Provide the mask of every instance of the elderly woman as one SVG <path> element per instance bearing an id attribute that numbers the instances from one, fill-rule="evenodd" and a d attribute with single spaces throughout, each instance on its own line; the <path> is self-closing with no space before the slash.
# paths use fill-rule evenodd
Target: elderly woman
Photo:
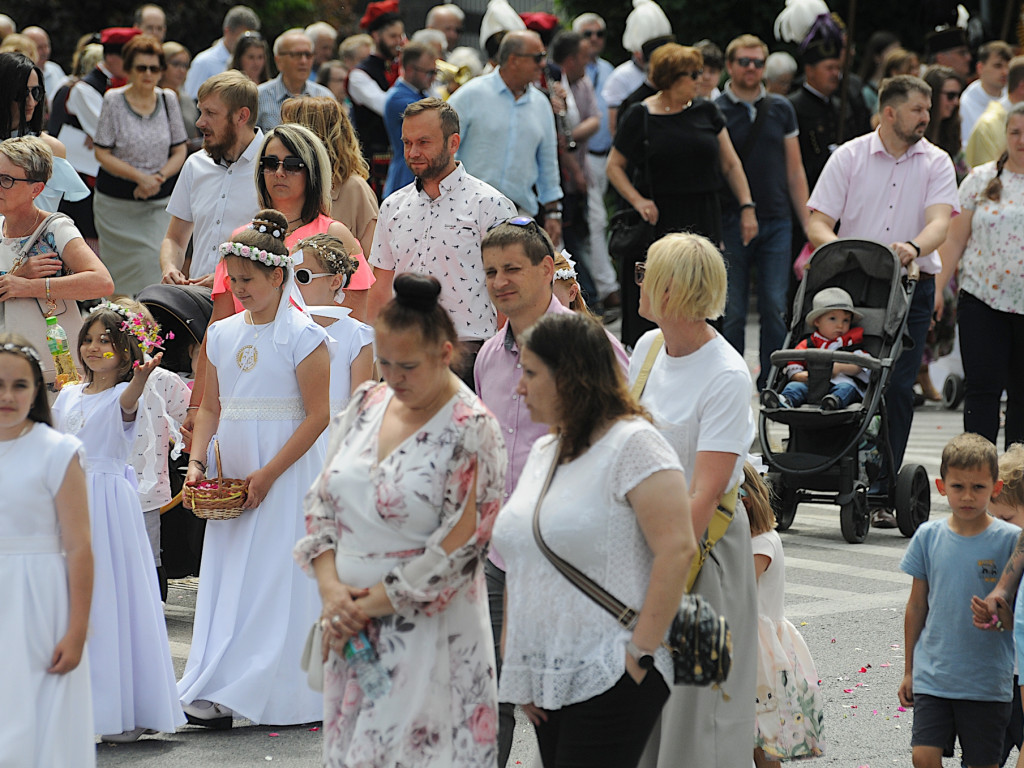
<path id="1" fill-rule="evenodd" d="M 54 314 L 73 340 L 83 323 L 76 300 L 99 299 L 113 290 L 113 283 L 107 270 L 96 255 L 87 245 L 69 217 L 62 214 L 48 214 L 37 206 L 36 202 L 52 172 L 53 156 L 47 144 L 38 137 L 27 136 L 0 141 L 0 213 L 2 217 L 0 248 L 0 332 L 15 330 L 28 338 L 37 349 L 46 350 L 45 315 Z M 42 364 L 47 383 L 53 383 L 56 375 L 52 358 L 43 354 Z M 77 344 L 72 352 L 77 359 Z"/>
<path id="2" fill-rule="evenodd" d="M 111 89 L 105 93 L 94 140 L 96 158 L 100 166 L 95 189 L 94 216 L 104 262 L 110 270 L 118 293 L 134 295 L 147 286 L 161 281 L 159 250 L 171 218 L 166 209 L 167 201 L 187 154 L 185 129 L 176 92 L 156 87 L 166 66 L 161 43 L 149 35 L 138 35 L 125 44 L 122 55 L 129 82 L 127 86 Z"/>
<path id="3" fill-rule="evenodd" d="M 354 393 L 346 411 L 335 420 L 324 469 L 305 500 L 308 536 L 295 545 L 295 560 L 317 580 L 322 600 L 325 639 L 323 765 L 333 768 L 357 765 L 406 765 L 421 768 L 476 768 L 496 764 L 497 696 L 483 563 L 504 488 L 505 452 L 497 420 L 449 368 L 458 341 L 453 323 L 438 301 L 441 286 L 434 277 L 405 273 L 394 280 L 395 298 L 379 313 L 374 331 L 384 383 L 367 382 Z M 346 661 L 346 644 L 352 638 L 368 640 L 388 681 L 374 690 L 363 690 L 355 665 Z"/>
<path id="4" fill-rule="evenodd" d="M 649 410 L 657 427 L 675 450 L 690 482 L 689 497 L 694 532 L 703 547 L 709 539 L 715 540 L 713 554 L 704 563 L 691 590 L 705 597 L 730 623 L 734 645 L 733 665 L 723 691 L 687 686 L 675 686 L 640 766 L 647 768 L 692 765 L 707 768 L 734 768 L 750 764 L 750 740 L 736 735 L 753 733 L 757 659 L 757 600 L 749 522 L 745 513 L 734 514 L 745 458 L 755 432 L 750 403 L 751 381 L 746 362 L 708 322 L 722 315 L 726 296 L 726 270 L 722 255 L 706 237 L 680 233 L 665 236 L 650 247 L 646 263 L 637 263 L 635 276 L 640 286 L 640 314 L 657 324 L 658 330 L 645 334 L 636 345 L 629 376 L 641 405 Z"/>
<path id="5" fill-rule="evenodd" d="M 287 100 L 282 106 L 282 122 L 300 124 L 311 130 L 325 145 L 332 169 L 331 190 L 331 218 L 346 225 L 359 241 L 364 255 L 369 253 L 378 217 L 378 204 L 375 195 L 367 182 L 369 171 L 350 120 L 340 104 L 326 97 L 305 97 Z"/>
<path id="6" fill-rule="evenodd" d="M 553 433 L 535 442 L 516 487 L 494 526 L 494 544 L 506 563 L 506 611 L 499 699 L 521 705 L 535 728 L 545 767 L 572 765 L 635 767 L 674 681 L 670 654 L 661 647 L 684 592 L 686 574 L 696 547 L 685 479 L 677 455 L 628 392 L 610 342 L 599 323 L 575 313 L 545 315 L 519 339 L 522 374 L 517 390 L 534 421 L 550 425 Z M 540 549 L 533 535 L 535 515 L 546 546 L 640 613 L 634 628 L 628 630 L 560 573 Z M 598 725 L 615 721 L 615 728 Z"/>
<path id="7" fill-rule="evenodd" d="M 1007 148 L 999 160 L 975 167 L 960 186 L 961 214 L 951 221 L 948 237 L 940 250 L 943 265 L 936 291 L 946 286 L 959 267 L 957 315 L 965 377 L 964 431 L 978 433 L 995 443 L 1000 428 L 1000 403 L 1002 392 L 1006 390 L 1005 447 L 1024 440 L 1024 278 L 1020 266 L 1020 234 L 1024 219 L 1024 104 L 1016 104 L 1008 111 L 1006 127 Z"/>
<path id="8" fill-rule="evenodd" d="M 625 113 L 607 162 L 608 180 L 645 221 L 654 226 L 655 237 L 671 232 L 688 231 L 703 235 L 715 243 L 722 243 L 721 216 L 718 194 L 721 176 L 739 201 L 743 244 L 747 243 L 757 235 L 757 219 L 746 177 L 727 130 L 725 118 L 715 103 L 695 96 L 704 61 L 698 49 L 674 44 L 661 45 L 651 57 L 648 76 L 658 91 Z M 631 346 L 651 325 L 636 316 L 637 295 L 632 278 L 633 263 L 644 257 L 644 253 L 612 254 L 619 259 L 623 296 L 622 341 Z M 632 181 L 627 174 L 627 163 L 635 170 Z"/>
<path id="9" fill-rule="evenodd" d="M 178 42 L 168 41 L 162 44 L 166 65 L 163 75 L 157 87 L 172 90 L 177 96 L 188 140 L 188 149 L 190 153 L 198 150 L 202 146 L 203 137 L 196 126 L 199 115 L 197 104 L 184 90 L 184 83 L 190 68 L 191 57 L 188 49 Z"/>
<path id="10" fill-rule="evenodd" d="M 258 85 L 271 79 L 267 41 L 258 32 L 248 31 L 241 36 L 236 44 L 232 55 L 227 64 L 227 69 L 239 70 Z"/>

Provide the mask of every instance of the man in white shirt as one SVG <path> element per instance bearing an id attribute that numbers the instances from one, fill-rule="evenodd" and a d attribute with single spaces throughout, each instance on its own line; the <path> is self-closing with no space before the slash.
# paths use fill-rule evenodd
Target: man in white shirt
<path id="1" fill-rule="evenodd" d="M 232 52 L 237 41 L 247 31 L 260 31 L 261 21 L 253 9 L 244 5 L 236 5 L 225 14 L 222 31 L 223 36 L 208 49 L 197 54 L 193 60 L 184 87 L 186 93 L 193 98 L 197 97 L 200 86 L 210 77 L 225 71 Z"/>
<path id="2" fill-rule="evenodd" d="M 490 227 L 517 215 L 515 205 L 499 191 L 469 174 L 454 158 L 460 142 L 458 113 L 446 102 L 430 97 L 407 106 L 402 129 L 405 161 L 417 180 L 395 192 L 382 203 L 369 259 L 376 279 L 368 297 L 368 315 L 371 322 L 392 295 L 392 284 L 395 273 L 412 271 L 433 275 L 442 285 L 440 303 L 451 315 L 465 349 L 463 379 L 473 387 L 472 372 L 477 350 L 497 329 L 495 311 L 488 296 L 479 246 Z"/>
<path id="3" fill-rule="evenodd" d="M 975 67 L 979 78 L 968 85 L 961 95 L 960 102 L 961 133 L 962 145 L 965 149 L 971 133 L 976 123 L 991 101 L 995 101 L 1005 98 L 1009 66 L 1012 55 L 1010 47 L 1003 41 L 997 40 L 983 44 L 979 49 Z"/>
<path id="4" fill-rule="evenodd" d="M 22 34 L 35 42 L 38 52 L 38 58 L 36 63 L 43 73 L 45 95 L 48 105 L 52 104 L 53 96 L 63 83 L 66 76 L 60 65 L 50 59 L 52 51 L 49 35 L 44 29 L 38 26 L 30 26 L 23 29 Z"/>
<path id="5" fill-rule="evenodd" d="M 256 125 L 258 98 L 256 85 L 239 71 L 232 70 L 212 77 L 199 89 L 199 118 L 196 124 L 203 136 L 203 149 L 187 159 L 166 207 L 172 218 L 160 250 L 160 260 L 164 283 L 212 285 L 212 276 L 219 257 L 218 246 L 227 240 L 233 231 L 249 221 L 258 210 L 254 171 L 263 137 Z M 185 253 L 190 237 L 194 243 L 190 268 L 185 272 Z"/>

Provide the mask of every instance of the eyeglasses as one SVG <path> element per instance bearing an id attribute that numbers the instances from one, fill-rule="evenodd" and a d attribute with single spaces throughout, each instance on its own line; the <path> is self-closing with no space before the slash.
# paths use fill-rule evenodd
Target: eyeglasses
<path id="1" fill-rule="evenodd" d="M 133 70 L 138 73 L 147 73 L 158 74 L 163 71 L 163 67 L 159 65 L 149 65 L 137 64 L 133 66 Z"/>
<path id="2" fill-rule="evenodd" d="M 752 66 L 756 69 L 762 69 L 765 64 L 765 58 L 738 57 L 735 62 L 741 67 L 744 68 Z"/>
<path id="3" fill-rule="evenodd" d="M 40 85 L 26 86 L 26 96 L 31 98 L 34 102 L 41 102 L 43 95 L 43 87 Z"/>
<path id="4" fill-rule="evenodd" d="M 267 155 L 260 159 L 260 167 L 264 172 L 275 173 L 282 164 L 286 173 L 297 173 L 306 168 L 306 164 L 298 157 L 294 156 L 286 156 L 283 160 L 274 155 Z"/>
<path id="5" fill-rule="evenodd" d="M 312 51 L 283 51 L 276 55 L 291 57 L 291 58 L 296 58 L 311 59 L 315 56 Z"/>
<path id="6" fill-rule="evenodd" d="M 514 56 L 534 59 L 535 64 L 539 64 L 547 58 L 547 51 L 542 51 L 538 53 L 514 53 L 510 55 Z"/>
<path id="7" fill-rule="evenodd" d="M 0 187 L 6 189 L 10 189 L 14 186 L 15 182 L 38 183 L 41 181 L 37 179 L 12 177 L 12 176 L 5 174 L 0 174 Z"/>
<path id="8" fill-rule="evenodd" d="M 547 234 L 537 223 L 532 217 L 522 216 L 517 216 L 504 221 L 495 222 L 487 231 L 489 232 L 502 224 L 506 224 L 526 229 L 535 233 L 544 243 L 549 255 L 554 259 L 555 255 L 550 244 L 550 239 Z"/>
<path id="9" fill-rule="evenodd" d="M 295 270 L 295 281 L 301 285 L 309 285 L 314 279 L 327 276 L 332 276 L 332 273 L 312 273 L 308 268 L 299 268 Z"/>
<path id="10" fill-rule="evenodd" d="M 432 77 L 436 77 L 438 72 L 438 68 L 427 69 L 414 65 L 410 65 L 410 68 L 422 74 L 431 76 Z"/>
<path id="11" fill-rule="evenodd" d="M 605 30 L 597 29 L 599 30 L 588 30 L 581 33 L 584 38 L 589 38 L 594 37 L 602 40 L 605 36 Z"/>
<path id="12" fill-rule="evenodd" d="M 960 99 L 961 95 L 961 91 L 943 91 L 942 95 L 951 101 Z"/>
<path id="13" fill-rule="evenodd" d="M 638 261 L 634 266 L 634 279 L 637 286 L 639 286 L 644 282 L 646 267 L 646 263 Z"/>
<path id="14" fill-rule="evenodd" d="M 703 74 L 703 69 L 702 69 L 691 72 L 682 72 L 677 75 L 677 79 L 681 78 L 688 77 L 694 81 L 697 81 Z"/>
<path id="15" fill-rule="evenodd" d="M 188 70 L 190 67 L 190 63 L 187 61 L 171 61 L 168 66 L 178 69 Z"/>

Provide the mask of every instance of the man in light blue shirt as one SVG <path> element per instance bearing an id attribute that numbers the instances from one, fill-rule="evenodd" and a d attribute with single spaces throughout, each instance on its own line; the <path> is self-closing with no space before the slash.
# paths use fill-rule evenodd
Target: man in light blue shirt
<path id="1" fill-rule="evenodd" d="M 236 5 L 229 10 L 225 16 L 223 24 L 223 37 L 214 42 L 212 46 L 196 55 L 189 70 L 184 87 L 186 93 L 193 99 L 197 98 L 200 86 L 209 78 L 226 70 L 232 51 L 239 38 L 247 31 L 258 32 L 261 27 L 260 19 L 252 9 L 243 5 Z"/>
<path id="2" fill-rule="evenodd" d="M 496 188 L 512 200 L 523 215 L 538 216 L 543 207 L 545 229 L 556 244 L 561 242 L 561 191 L 557 153 L 557 141 L 554 118 L 549 99 L 532 84 L 539 79 L 547 53 L 539 36 L 533 31 L 518 30 L 507 33 L 498 51 L 499 68 L 490 73 L 474 79 L 457 90 L 449 100 L 460 116 L 462 142 L 457 155 L 469 173 Z"/>

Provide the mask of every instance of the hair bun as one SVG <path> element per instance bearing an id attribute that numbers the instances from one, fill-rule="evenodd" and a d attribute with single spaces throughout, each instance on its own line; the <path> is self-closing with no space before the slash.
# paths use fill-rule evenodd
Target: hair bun
<path id="1" fill-rule="evenodd" d="M 396 276 L 393 283 L 396 301 L 399 305 L 422 312 L 430 312 L 437 306 L 441 290 L 440 282 L 432 276 L 414 273 L 403 273 Z"/>
<path id="2" fill-rule="evenodd" d="M 267 234 L 277 240 L 284 241 L 288 225 L 288 221 L 285 215 L 276 209 L 263 209 L 254 216 L 251 222 L 250 227 L 254 230 L 263 234 Z"/>

